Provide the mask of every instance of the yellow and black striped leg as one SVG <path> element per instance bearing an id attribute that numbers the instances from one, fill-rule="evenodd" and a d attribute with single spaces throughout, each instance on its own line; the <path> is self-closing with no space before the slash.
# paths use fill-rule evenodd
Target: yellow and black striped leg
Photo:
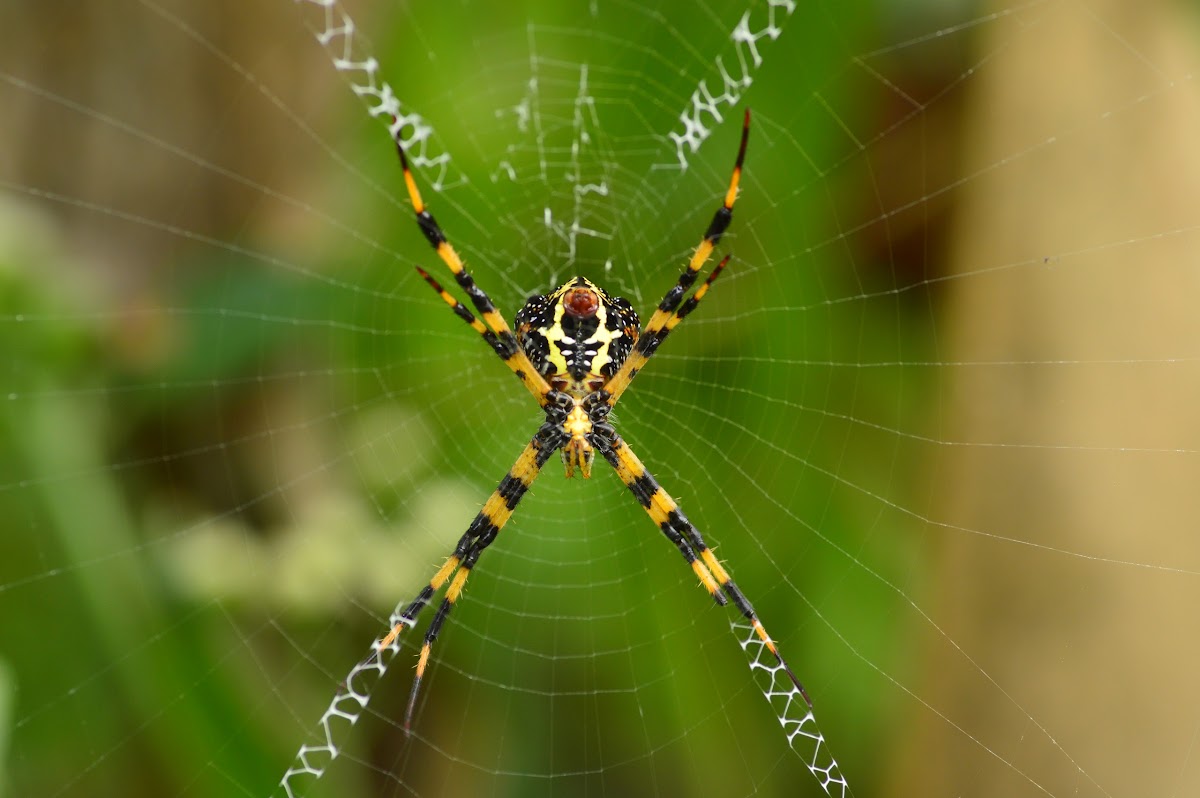
<path id="1" fill-rule="evenodd" d="M 483 320 L 493 331 L 505 354 L 497 351 L 539 402 L 540 407 L 545 405 L 548 387 L 519 345 L 513 332 L 486 292 L 478 286 L 425 204 L 419 192 L 402 146 L 396 142 L 406 187 L 416 215 L 418 226 L 437 254 L 450 269 L 459 285 L 466 293 Z M 438 287 L 439 293 L 445 293 Z"/>
<path id="2" fill-rule="evenodd" d="M 687 291 L 694 283 L 700 270 L 711 254 L 732 220 L 732 210 L 735 203 L 748 141 L 750 113 L 748 108 L 745 113 L 739 149 L 728 188 L 721 207 L 717 209 L 701 241 L 688 264 L 673 287 L 668 291 L 641 333 L 638 343 L 620 368 L 604 386 L 610 407 L 614 404 L 668 333 L 699 301 L 728 259 L 720 264 L 693 298 L 695 302 L 681 313 L 677 313 Z"/>
<path id="3" fill-rule="evenodd" d="M 804 688 L 784 659 L 758 618 L 751 604 L 707 545 L 700 532 L 688 519 L 675 502 L 661 487 L 636 455 L 610 426 L 603 425 L 595 444 L 602 454 L 613 466 L 624 483 L 663 532 L 683 550 L 682 542 L 690 548 L 691 554 L 684 554 L 711 595 L 723 605 L 721 590 L 753 627 L 754 631 L 776 658 L 811 708 L 811 702 Z"/>
<path id="4" fill-rule="evenodd" d="M 451 295 L 431 276 L 418 265 L 416 269 L 420 275 L 451 309 L 456 315 L 476 331 L 492 349 L 538 399 L 539 405 L 544 406 L 552 389 L 542 376 L 531 367 L 527 370 L 517 357 L 519 346 L 515 338 L 511 336 L 504 338 L 499 337 L 475 317 L 468 308 Z"/>
<path id="5" fill-rule="evenodd" d="M 681 321 L 695 309 L 730 260 L 730 256 L 726 255 L 710 273 L 703 284 L 685 301 L 679 306 L 663 325 L 647 329 L 640 337 L 630 356 L 640 359 L 640 365 L 631 369 L 628 379 L 624 384 L 626 389 L 641 366 L 650 358 L 662 343 Z M 609 406 L 614 404 L 619 393 L 614 395 L 610 390 Z"/>
<path id="6" fill-rule="evenodd" d="M 410 729 L 421 682 L 427 667 L 433 645 L 452 608 L 460 597 L 468 577 L 483 551 L 493 542 L 544 465 L 563 443 L 563 432 L 552 424 L 546 423 L 529 443 L 460 539 L 453 553 L 431 581 L 402 615 L 402 621 L 393 629 L 392 638 L 405 626 L 411 626 L 415 618 L 446 580 L 451 579 L 446 594 L 425 635 L 405 715 L 404 726 L 406 734 Z"/>
<path id="7" fill-rule="evenodd" d="M 665 497 L 653 477 L 644 471 L 634 471 L 616 452 L 616 446 L 624 446 L 623 441 L 612 432 L 613 447 L 598 446 L 602 454 L 616 470 L 623 483 L 627 486 L 663 533 L 679 550 L 700 581 L 718 605 L 725 605 L 727 600 L 719 584 L 708 567 L 699 557 L 691 542 L 683 536 L 670 517 L 671 509 L 663 503 L 660 496 Z"/>
<path id="8" fill-rule="evenodd" d="M 433 645 L 451 610 L 460 597 L 467 578 L 483 550 L 494 540 L 503 524 L 493 526 L 482 536 L 474 540 L 463 559 L 425 635 L 419 656 L 414 679 L 405 711 L 404 724 L 405 733 L 409 735 L 421 683 L 430 657 Z M 484 516 L 482 512 L 476 519 L 476 523 Z"/>

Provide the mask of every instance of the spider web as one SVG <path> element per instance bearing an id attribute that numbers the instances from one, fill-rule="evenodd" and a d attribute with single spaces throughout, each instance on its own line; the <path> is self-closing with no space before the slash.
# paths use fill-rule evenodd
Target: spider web
<path id="1" fill-rule="evenodd" d="M 770 2 L 527 4 L 211 3 L 124 0 L 107 4 L 9 3 L 0 13 L 0 334 L 6 354 L 0 434 L 0 791 L 13 795 L 272 795 L 301 747 L 320 748 L 330 728 L 339 753 L 297 795 L 839 794 L 839 772 L 857 795 L 1189 795 L 1197 792 L 1200 689 L 1194 682 L 1197 599 L 1195 251 L 1199 248 L 1196 69 L 1200 24 L 1186 8 L 1062 2 L 863 4 Z M 711 601 L 609 469 L 568 482 L 552 461 L 480 564 L 436 645 L 410 738 L 401 722 L 426 612 L 350 722 L 318 725 L 349 671 L 429 577 L 539 424 L 536 408 L 491 352 L 430 293 L 412 266 L 446 275 L 412 221 L 389 134 L 405 143 L 427 201 L 475 275 L 510 319 L 525 297 L 581 274 L 630 299 L 645 318 L 686 261 L 726 188 L 744 106 L 755 120 L 735 220 L 717 249 L 733 259 L 712 292 L 655 356 L 617 410 L 614 423 L 732 571 L 813 700 L 812 713 L 749 627 Z"/>

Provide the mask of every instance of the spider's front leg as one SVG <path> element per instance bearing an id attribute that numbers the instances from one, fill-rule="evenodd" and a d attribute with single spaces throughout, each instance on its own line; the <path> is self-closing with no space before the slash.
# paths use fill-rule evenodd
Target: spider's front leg
<path id="1" fill-rule="evenodd" d="M 457 283 L 468 296 L 485 323 L 475 320 L 474 315 L 443 289 L 425 270 L 417 267 L 421 276 L 456 314 L 479 333 L 534 397 L 541 406 L 545 406 L 550 388 L 531 362 L 502 315 L 486 292 L 479 287 L 422 199 L 402 146 L 397 140 L 397 149 L 405 182 L 420 230 L 437 254 L 450 269 Z"/>

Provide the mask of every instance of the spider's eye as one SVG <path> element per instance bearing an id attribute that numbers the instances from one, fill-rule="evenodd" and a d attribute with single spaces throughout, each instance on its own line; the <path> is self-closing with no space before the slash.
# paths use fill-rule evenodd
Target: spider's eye
<path id="1" fill-rule="evenodd" d="M 578 318 L 588 318 L 596 315 L 600 302 L 596 292 L 589 288 L 571 288 L 565 295 L 563 301 L 564 308 L 566 312 Z"/>

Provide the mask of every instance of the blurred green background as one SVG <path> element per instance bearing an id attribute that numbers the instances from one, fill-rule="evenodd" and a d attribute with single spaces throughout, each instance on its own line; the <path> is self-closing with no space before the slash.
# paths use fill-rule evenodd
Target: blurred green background
<path id="1" fill-rule="evenodd" d="M 0 212 L 0 453 L 0 625 L 0 782 L 10 795 L 268 795 L 347 671 L 380 632 L 392 606 L 416 593 L 537 426 L 537 411 L 493 355 L 427 291 L 411 265 L 441 268 L 409 216 L 392 145 L 339 78 L 309 29 L 322 13 L 291 3 L 12 3 L 0 11 L 2 146 Z M 997 53 L 1022 49 L 1031 21 L 1050 29 L 1055 15 L 941 2 L 769 5 L 600 3 L 347 4 L 398 96 L 433 124 L 450 169 L 422 168 L 417 178 L 452 241 L 509 318 L 524 299 L 580 273 L 630 298 L 646 316 L 694 246 L 724 188 L 739 130 L 723 123 L 681 172 L 668 138 L 700 80 L 719 86 L 717 62 L 738 63 L 729 35 L 741 19 L 778 22 L 784 34 L 755 41 L 763 60 L 742 103 L 755 111 L 747 173 L 730 236 L 731 268 L 621 403 L 617 426 L 727 561 L 813 696 L 824 732 L 857 795 L 956 794 L 989 782 L 1008 795 L 1123 786 L 1126 771 L 1107 772 L 1108 744 L 1062 729 L 1055 698 L 1019 693 L 1007 656 L 1026 636 L 1025 616 L 949 663 L 938 660 L 998 616 L 994 601 L 963 602 L 957 591 L 993 559 L 984 536 L 1093 555 L 1092 543 L 1038 538 L 1006 505 L 1057 519 L 1058 496 L 1025 501 L 997 474 L 963 467 L 945 450 L 1010 462 L 1016 473 L 1056 473 L 1041 450 L 1060 445 L 1117 474 L 1140 466 L 1106 460 L 1114 446 L 1192 450 L 1172 436 L 1107 437 L 1134 410 L 1072 436 L 1053 423 L 972 423 L 988 398 L 1084 351 L 1060 339 L 1013 342 L 988 333 L 989 296 L 1024 305 L 985 276 L 996 265 L 1025 267 L 1090 246 L 1092 234 L 1060 226 L 1016 256 L 968 246 L 1035 194 L 1026 182 L 1006 195 L 986 177 L 1048 138 L 990 138 L 1006 74 L 1030 107 L 1038 84 Z M 753 686 L 726 623 L 611 473 L 565 482 L 554 461 L 479 567 L 437 646 L 413 739 L 400 730 L 414 637 L 314 795 L 821 794 Z M 1177 380 L 1180 349 L 1153 339 L 1139 350 L 1157 378 Z M 1191 550 L 1160 556 L 1149 545 L 1102 555 L 1193 570 Z M 1044 561 L 1019 544 L 997 593 L 1007 595 Z M 1085 107 L 1047 127 L 1094 143 L 1100 116 Z M 1097 99 L 1097 108 L 1153 119 L 1135 100 L 1168 81 Z M 1145 257 L 1155 236 L 1196 222 L 1159 214 L 1131 234 Z M 1056 384 L 1029 404 L 1099 407 Z M 1079 558 L 1053 559 L 1038 582 L 1070 582 Z M 1020 705 L 1016 727 L 988 717 L 983 701 Z M 1079 301 L 1087 264 L 1062 278 L 1068 302 Z M 1181 597 L 1151 600 L 1151 610 L 1191 605 L 1192 579 Z M 1097 577 L 1079 604 L 1121 593 Z M 1053 615 L 1060 599 L 1044 594 L 1026 613 Z M 1088 660 L 1060 677 L 1111 675 Z M 981 363 L 980 395 L 957 362 Z M 1127 353 L 1110 343 L 1093 358 L 1112 364 Z M 1191 758 L 1164 745 L 1165 770 Z M 1101 371 L 1100 386 L 1124 384 L 1129 375 Z M 998 85 L 967 77 L 988 64 Z M 977 516 L 954 501 L 981 494 Z M 986 672 L 1002 684 L 963 687 Z M 1182 513 L 1157 528 L 1186 528 Z M 1128 292 L 1119 274 L 1100 284 Z"/>

